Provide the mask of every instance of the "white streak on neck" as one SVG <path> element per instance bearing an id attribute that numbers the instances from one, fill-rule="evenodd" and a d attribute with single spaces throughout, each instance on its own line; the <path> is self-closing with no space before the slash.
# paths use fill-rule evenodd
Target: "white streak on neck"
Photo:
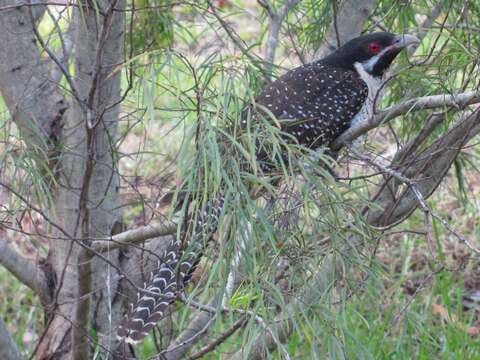
<path id="1" fill-rule="evenodd" d="M 371 75 L 368 70 L 363 63 L 355 62 L 354 67 L 362 80 L 367 84 L 368 88 L 368 94 L 367 98 L 366 105 L 367 116 L 371 116 L 374 111 L 374 105 L 378 104 L 382 97 L 383 88 L 382 85 L 383 81 L 382 77 L 376 77 Z"/>

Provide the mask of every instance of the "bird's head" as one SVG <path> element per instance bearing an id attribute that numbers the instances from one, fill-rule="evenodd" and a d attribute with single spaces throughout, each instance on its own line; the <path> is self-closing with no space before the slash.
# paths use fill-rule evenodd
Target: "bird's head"
<path id="1" fill-rule="evenodd" d="M 353 69 L 356 63 L 361 64 L 365 71 L 374 76 L 382 76 L 402 49 L 415 44 L 419 44 L 419 39 L 413 35 L 403 34 L 398 35 L 386 32 L 378 32 L 357 37 L 349 41 L 324 59 L 323 61 L 332 65 L 349 69 Z"/>

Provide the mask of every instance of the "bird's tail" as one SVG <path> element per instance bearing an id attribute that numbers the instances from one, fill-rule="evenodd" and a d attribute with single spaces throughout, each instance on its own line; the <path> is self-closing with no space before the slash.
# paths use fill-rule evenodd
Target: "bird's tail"
<path id="1" fill-rule="evenodd" d="M 138 299 L 120 325 L 118 331 L 118 338 L 122 341 L 133 344 L 140 342 L 163 316 L 169 305 L 174 302 L 177 289 L 187 284 L 201 259 L 206 244 L 218 227 L 219 218 L 223 208 L 224 197 L 221 196 L 207 203 L 205 210 L 201 212 L 196 222 L 188 245 L 184 252 L 181 248 L 181 244 L 178 239 L 173 239 L 168 246 L 159 262 L 158 266 L 151 274 L 149 282 L 144 285 L 144 289 L 137 294 Z"/>

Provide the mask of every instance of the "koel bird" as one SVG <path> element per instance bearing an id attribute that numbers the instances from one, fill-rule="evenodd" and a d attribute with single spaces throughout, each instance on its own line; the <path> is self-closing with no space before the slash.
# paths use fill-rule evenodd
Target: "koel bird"
<path id="1" fill-rule="evenodd" d="M 327 147 L 354 123 L 364 121 L 372 114 L 372 108 L 384 74 L 398 54 L 409 45 L 417 44 L 419 40 L 413 35 L 398 35 L 386 32 L 379 32 L 360 36 L 351 40 L 326 57 L 318 61 L 295 68 L 268 85 L 256 99 L 254 111 L 268 113 L 278 119 L 282 131 L 288 135 L 288 141 L 294 140 L 299 144 L 311 149 Z M 119 327 L 118 336 L 122 341 L 135 344 L 142 340 L 162 317 L 168 306 L 174 301 L 176 291 L 187 283 L 204 247 L 203 235 L 207 226 L 210 232 L 215 231 L 223 204 L 222 197 L 211 201 L 194 227 L 187 253 L 181 253 L 179 240 L 173 239 L 162 257 L 158 267 L 151 275 L 150 281 L 139 294 L 138 299 Z M 260 161 L 269 162 L 259 152 Z M 269 169 L 271 164 L 265 163 L 262 168 Z M 244 116 L 241 121 L 244 127 L 247 121 Z"/>

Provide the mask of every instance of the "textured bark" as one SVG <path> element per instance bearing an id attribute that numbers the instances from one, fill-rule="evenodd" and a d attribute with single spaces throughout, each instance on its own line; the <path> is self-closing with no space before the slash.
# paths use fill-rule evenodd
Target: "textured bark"
<path id="1" fill-rule="evenodd" d="M 109 349 L 111 340 L 109 327 L 118 320 L 110 306 L 115 306 L 113 297 L 117 290 L 118 282 L 110 281 L 119 275 L 101 259 L 93 259 L 82 248 L 80 242 L 87 246 L 91 245 L 88 238 L 104 238 L 110 236 L 115 222 L 120 222 L 117 165 L 113 152 L 116 133 L 120 96 L 120 73 L 109 76 L 113 69 L 123 59 L 123 13 L 116 12 L 111 19 L 98 15 L 94 9 L 84 8 L 85 17 L 79 16 L 75 42 L 75 83 L 77 94 L 85 103 L 74 101 L 66 119 L 62 140 L 64 149 L 60 164 L 60 174 L 55 213 L 58 225 L 72 238 L 66 241 L 56 241 L 51 251 L 50 258 L 58 280 L 55 314 L 40 345 L 38 354 L 40 358 L 62 358 L 60 352 L 76 359 L 89 359 L 89 339 L 87 331 L 90 319 L 98 332 L 101 343 Z M 118 252 L 109 252 L 107 256 L 113 265 L 118 265 Z M 110 1 L 103 1 L 98 4 L 104 10 L 110 5 Z M 123 2 L 116 2 L 118 8 L 125 6 Z M 58 232 L 56 237 L 65 237 Z"/>
<path id="2" fill-rule="evenodd" d="M 56 83 L 50 81 L 50 72 L 51 60 L 41 56 L 37 44 L 32 28 L 30 9 L 26 7 L 22 8 L 0 11 L 0 42 L 4 50 L 0 52 L 0 92 L 5 101 L 13 119 L 21 131 L 22 136 L 27 140 L 27 144 L 34 145 L 43 152 L 47 151 L 49 139 L 58 137 L 64 113 L 68 105 L 58 90 Z M 26 0 L 4 0 L 1 5 L 12 5 L 26 3 Z"/>
<path id="3" fill-rule="evenodd" d="M 45 156 L 37 158 L 40 162 L 47 159 L 50 142 L 52 138 L 57 138 L 60 134 L 61 126 L 64 120 L 67 103 L 58 90 L 57 84 L 51 82 L 49 76 L 52 63 L 49 59 L 41 56 L 33 30 L 32 18 L 38 17 L 41 11 L 29 8 L 23 7 L 0 11 L 0 42 L 2 46 L 0 53 L 0 92 L 7 105 L 13 120 L 17 124 L 21 135 L 29 146 Z M 1 5 L 18 5 L 26 2 L 18 0 L 7 0 Z M 59 327 L 56 331 L 66 330 Z M 34 288 L 38 285 L 31 284 Z M 37 269 L 33 273 L 41 271 Z"/>

